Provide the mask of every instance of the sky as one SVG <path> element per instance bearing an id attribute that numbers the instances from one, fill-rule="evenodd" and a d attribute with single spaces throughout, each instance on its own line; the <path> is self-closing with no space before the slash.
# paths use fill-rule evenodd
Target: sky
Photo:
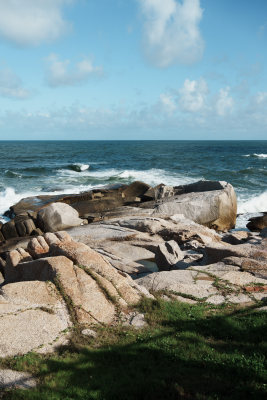
<path id="1" fill-rule="evenodd" d="M 0 140 L 73 140 L 133 140 L 168 139 L 172 140 L 245 139 L 267 139 L 267 0 L 47 0 L 0 0 Z"/>

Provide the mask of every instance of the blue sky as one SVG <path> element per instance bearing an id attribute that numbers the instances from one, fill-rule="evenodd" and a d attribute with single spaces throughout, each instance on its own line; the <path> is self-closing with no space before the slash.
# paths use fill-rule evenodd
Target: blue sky
<path id="1" fill-rule="evenodd" d="M 267 51 L 267 0 L 157 0 L 0 0 L 0 139 L 226 139 L 267 139 L 267 77 L 266 73 Z"/>

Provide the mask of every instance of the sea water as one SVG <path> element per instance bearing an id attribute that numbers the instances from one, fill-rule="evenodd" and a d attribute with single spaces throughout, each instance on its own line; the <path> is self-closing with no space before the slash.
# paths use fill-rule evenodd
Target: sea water
<path id="1" fill-rule="evenodd" d="M 267 141 L 0 141 L 0 215 L 2 216 L 9 207 L 25 197 L 43 194 L 76 193 L 115 183 L 127 184 L 139 179 L 151 185 L 162 183 L 169 185 L 180 185 L 189 183 L 199 180 L 222 180 L 231 183 L 235 188 L 238 199 L 238 212 L 244 214 L 238 220 L 238 227 L 244 227 L 248 217 L 257 213 L 267 211 Z"/>

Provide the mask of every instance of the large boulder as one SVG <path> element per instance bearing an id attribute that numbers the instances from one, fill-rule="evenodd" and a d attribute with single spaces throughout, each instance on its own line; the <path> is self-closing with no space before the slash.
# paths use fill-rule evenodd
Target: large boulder
<path id="1" fill-rule="evenodd" d="M 77 226 L 82 224 L 82 219 L 79 218 L 79 214 L 75 209 L 68 205 L 64 203 L 56 202 L 58 203 L 53 203 L 39 211 L 37 216 L 38 224 L 44 232 L 52 232 L 64 230 L 64 229 Z"/>
<path id="2" fill-rule="evenodd" d="M 177 214 L 181 214 L 195 222 L 214 229 L 218 231 L 226 231 L 234 227 L 236 221 L 237 203 L 235 191 L 230 183 L 222 182 L 200 182 L 182 187 L 185 193 L 164 199 L 163 198 L 161 203 L 156 206 L 153 214 L 156 216 L 160 214 L 171 216 Z"/>

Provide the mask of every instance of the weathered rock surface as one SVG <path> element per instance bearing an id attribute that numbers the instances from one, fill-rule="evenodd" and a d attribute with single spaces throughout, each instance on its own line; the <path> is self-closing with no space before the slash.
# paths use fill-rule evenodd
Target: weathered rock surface
<path id="1" fill-rule="evenodd" d="M 56 345 L 56 340 L 71 324 L 67 309 L 53 284 L 45 282 L 33 281 L 29 282 L 19 282 L 5 285 L 0 290 L 0 334 L 1 338 L 0 345 L 0 357 L 13 356 L 17 354 L 24 354 L 33 350 L 37 350 L 39 346 L 45 345 L 55 341 Z"/>
<path id="2" fill-rule="evenodd" d="M 0 389 L 30 389 L 34 388 L 37 384 L 37 382 L 35 378 L 30 374 L 25 372 L 16 371 L 8 369 L 0 369 Z"/>
<path id="3" fill-rule="evenodd" d="M 237 205 L 236 196 L 233 187 L 229 184 L 225 182 L 214 182 L 215 190 L 204 191 L 206 182 L 200 182 L 194 186 L 192 185 L 190 189 L 192 192 L 187 191 L 186 193 L 166 199 L 163 203 L 158 205 L 154 211 L 154 215 L 162 214 L 169 215 L 182 214 L 186 217 L 198 223 L 220 231 L 227 231 L 235 226 L 236 219 Z M 199 190 L 197 194 L 196 193 L 197 188 Z"/>
<path id="4" fill-rule="evenodd" d="M 46 207 L 40 210 L 37 217 L 39 226 L 46 232 L 51 232 L 60 231 L 74 226 L 78 226 L 82 224 L 82 220 L 79 218 L 79 214 L 75 209 L 64 203 L 57 203 L 53 203 Z"/>
<path id="5" fill-rule="evenodd" d="M 155 256 L 155 261 L 160 271 L 166 270 L 169 270 L 185 257 L 179 246 L 174 240 L 173 240 L 160 244 L 158 247 Z"/>

